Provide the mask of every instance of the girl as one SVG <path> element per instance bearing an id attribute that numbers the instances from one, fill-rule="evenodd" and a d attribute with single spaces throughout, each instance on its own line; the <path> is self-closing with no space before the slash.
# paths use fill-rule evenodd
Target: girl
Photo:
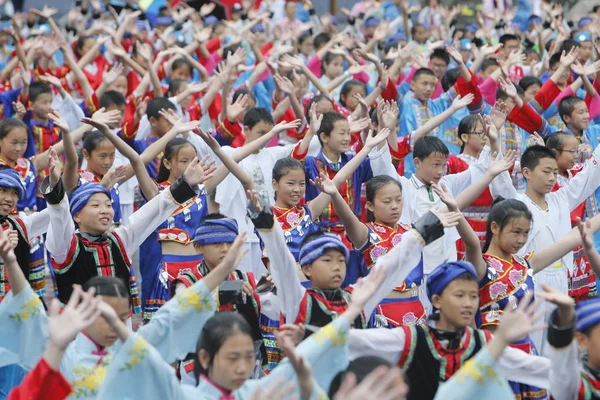
<path id="1" fill-rule="evenodd" d="M 117 318 L 113 317 L 108 320 L 125 344 L 116 356 L 107 374 L 107 378 L 101 394 L 105 398 L 143 397 L 172 398 L 214 400 L 226 398 L 251 399 L 258 386 L 263 387 L 279 380 L 295 380 L 296 374 L 300 377 L 299 387 L 301 398 L 310 398 L 321 395 L 319 386 L 326 387 L 338 371 L 345 368 L 347 361 L 344 351 L 350 324 L 360 313 L 363 307 L 372 296 L 383 277 L 379 271 L 369 283 L 358 284 L 354 291 L 352 305 L 333 322 L 300 346 L 297 353 L 307 360 L 301 363 L 293 352 L 288 352 L 288 361 L 284 361 L 267 377 L 257 380 L 247 380 L 254 366 L 254 348 L 250 328 L 244 319 L 234 314 L 219 313 L 203 325 L 195 354 L 197 367 L 195 373 L 198 380 L 198 387 L 182 386 L 171 372 L 171 367 L 158 357 L 155 349 L 126 328 Z M 307 371 L 300 366 L 304 363 L 312 365 L 312 375 L 317 377 L 316 382 L 306 376 Z M 293 347 L 286 339 L 278 336 L 285 349 Z M 206 308 L 215 309 L 214 302 L 210 301 Z M 131 357 L 140 362 L 130 363 Z M 136 358 L 136 353 L 145 356 Z M 235 367 L 226 367 L 234 362 Z M 170 376 L 166 383 L 164 376 Z"/>
<path id="2" fill-rule="evenodd" d="M 477 323 L 484 329 L 494 332 L 502 315 L 502 311 L 512 297 L 519 301 L 530 291 L 534 290 L 533 276 L 560 259 L 581 243 L 581 238 L 577 227 L 571 231 L 559 241 L 540 251 L 527 254 L 524 258 L 516 255 L 527 241 L 532 221 L 532 215 L 525 204 L 518 200 L 506 200 L 499 198 L 492 208 L 488 216 L 488 220 L 485 245 L 483 250 L 488 272 L 480 282 L 480 312 Z M 526 385 L 511 382 L 515 394 L 535 393 L 534 398 L 547 398 L 546 391 Z M 537 354 L 537 350 L 531 338 L 528 335 L 525 339 L 514 342 L 510 345 L 529 354 Z M 597 216 L 590 221 L 593 233 L 600 228 L 600 217 Z"/>
<path id="3" fill-rule="evenodd" d="M 83 287 L 84 291 L 96 294 L 101 300 L 100 305 L 101 315 L 69 344 L 60 366 L 60 371 L 72 386 L 74 398 L 83 399 L 104 398 L 98 395 L 108 368 L 115 354 L 122 346 L 108 321 L 114 319 L 122 322 L 127 320 L 131 305 L 130 292 L 123 280 L 106 276 L 97 276 L 86 282 Z M 208 317 L 212 315 L 214 301 L 211 293 L 235 267 L 243 241 L 238 240 L 232 250 L 206 279 L 185 290 L 156 315 L 155 321 L 141 328 L 138 332 L 145 342 L 151 343 L 166 362 L 171 363 L 194 350 L 197 334 Z M 17 273 L 19 267 L 10 249 L 6 254 L 1 254 L 6 261 L 12 274 L 10 279 L 15 291 L 7 300 L 7 305 L 1 310 L 3 315 L 13 316 L 8 323 L 2 325 L 6 333 L 2 337 L 9 339 L 7 343 L 2 343 L 3 349 L 14 355 L 14 361 L 31 368 L 33 360 L 40 359 L 45 347 L 45 341 L 32 341 L 26 338 L 44 338 L 48 327 L 48 322 L 40 303 L 30 290 L 23 275 Z M 82 287 L 75 285 L 72 298 L 67 304 L 67 311 L 78 300 L 82 292 Z M 28 348 L 25 354 L 20 349 Z"/>
<path id="4" fill-rule="evenodd" d="M 546 145 L 550 149 L 556 154 L 558 169 L 557 181 L 553 189 L 554 192 L 569 184 L 569 180 L 583 169 L 583 164 L 576 162 L 580 154 L 579 143 L 576 136 L 560 131 L 549 136 Z M 573 252 L 573 268 L 568 268 L 569 278 L 569 295 L 577 301 L 584 300 L 590 297 L 596 296 L 596 277 L 582 246 L 578 246 Z M 573 227 L 577 225 L 577 219 L 583 219 L 587 200 L 571 212 L 571 224 Z M 592 197 L 589 201 L 593 201 Z"/>
<path id="5" fill-rule="evenodd" d="M 351 115 L 355 110 L 359 103 L 356 96 L 358 95 L 362 98 L 366 98 L 366 89 L 365 84 L 357 80 L 353 79 L 344 83 L 342 87 L 340 92 L 338 112 L 342 114 L 347 117 Z"/>

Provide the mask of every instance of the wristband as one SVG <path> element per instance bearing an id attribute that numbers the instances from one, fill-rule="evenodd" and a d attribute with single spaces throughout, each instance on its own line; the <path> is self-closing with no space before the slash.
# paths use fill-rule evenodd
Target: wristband
<path id="1" fill-rule="evenodd" d="M 171 186 L 170 190 L 173 198 L 177 203 L 182 204 L 189 200 L 198 195 L 198 187 L 195 189 L 185 181 L 185 177 L 183 175 L 175 181 Z"/>
<path id="2" fill-rule="evenodd" d="M 40 191 L 43 195 L 48 204 L 55 205 L 59 204 L 65 196 L 65 189 L 61 178 L 58 182 L 54 187 L 50 187 L 50 176 L 47 176 L 44 180 L 40 186 Z"/>
<path id="3" fill-rule="evenodd" d="M 433 212 L 429 211 L 424 215 L 415 223 L 413 225 L 414 229 L 418 232 L 424 241 L 426 245 L 431 243 L 436 240 L 440 238 L 444 235 L 444 229 L 443 225 L 440 220 Z"/>

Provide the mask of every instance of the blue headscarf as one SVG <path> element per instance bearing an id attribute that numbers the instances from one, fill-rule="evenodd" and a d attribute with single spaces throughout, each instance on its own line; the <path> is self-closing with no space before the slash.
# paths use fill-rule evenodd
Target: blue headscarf
<path id="1" fill-rule="evenodd" d="M 600 298 L 596 297 L 582 301 L 576 304 L 575 308 L 577 321 L 576 326 L 577 331 L 582 332 L 600 323 Z"/>
<path id="2" fill-rule="evenodd" d="M 88 201 L 91 196 L 97 193 L 103 193 L 107 195 L 110 200 L 111 196 L 109 191 L 100 185 L 95 183 L 84 183 L 78 187 L 71 193 L 70 200 L 70 211 L 72 216 L 74 216 L 78 213 L 84 208 Z"/>
<path id="3" fill-rule="evenodd" d="M 195 232 L 195 235 L 193 241 L 197 244 L 201 245 L 223 243 L 232 243 L 238 235 L 238 225 L 236 220 L 231 218 L 222 218 L 220 219 L 206 220 L 199 225 Z"/>
<path id="4" fill-rule="evenodd" d="M 440 295 L 447 286 L 459 276 L 465 273 L 471 273 L 477 282 L 477 275 L 475 269 L 471 263 L 459 261 L 454 262 L 446 262 L 437 267 L 429 276 L 427 280 L 427 294 L 430 301 L 435 294 Z"/>
<path id="5" fill-rule="evenodd" d="M 0 170 L 0 187 L 12 188 L 17 190 L 19 200 L 22 200 L 25 196 L 25 190 L 22 182 L 18 173 L 14 169 L 10 168 L 5 168 L 7 169 Z"/>
<path id="6" fill-rule="evenodd" d="M 299 259 L 301 267 L 312 263 L 324 254 L 327 250 L 332 249 L 339 250 L 344 256 L 347 263 L 349 258 L 349 253 L 347 248 L 337 236 L 330 234 L 324 234 L 302 245 L 299 254 Z"/>

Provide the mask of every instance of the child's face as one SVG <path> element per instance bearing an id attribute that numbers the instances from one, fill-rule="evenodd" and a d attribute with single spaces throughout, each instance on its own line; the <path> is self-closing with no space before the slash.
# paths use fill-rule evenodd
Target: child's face
<path id="1" fill-rule="evenodd" d="M 470 50 L 460 50 L 459 52 L 461 55 L 462 60 L 466 63 L 471 59 L 472 51 L 472 50 L 468 49 Z M 438 79 L 441 79 L 441 77 L 438 77 Z"/>
<path id="2" fill-rule="evenodd" d="M 327 112 L 333 112 L 335 111 L 332 102 L 326 99 L 321 99 L 316 103 L 316 107 L 317 115 L 319 116 Z"/>
<path id="3" fill-rule="evenodd" d="M 170 175 L 169 180 L 172 182 L 182 176 L 188 166 L 193 160 L 196 156 L 196 151 L 195 147 L 191 145 L 186 145 L 180 148 L 171 160 L 164 159 L 163 162 L 166 168 L 170 171 Z"/>
<path id="4" fill-rule="evenodd" d="M 52 110 L 52 93 L 42 93 L 37 96 L 35 101 L 31 103 L 31 108 L 32 112 L 36 118 L 45 120 L 48 119 L 48 115 Z"/>
<path id="5" fill-rule="evenodd" d="M 150 125 L 151 123 L 152 131 L 155 133 L 160 137 L 164 136 L 173 126 L 165 117 L 161 116 L 160 115 L 158 119 L 151 117 L 149 119 Z"/>
<path id="6" fill-rule="evenodd" d="M 531 220 L 524 216 L 520 216 L 511 218 L 502 229 L 499 224 L 493 221 L 491 224 L 491 231 L 493 235 L 493 241 L 501 250 L 509 254 L 517 254 L 527 242 L 531 225 Z"/>
<path id="7" fill-rule="evenodd" d="M 536 192 L 542 194 L 547 194 L 551 192 L 556 182 L 558 173 L 558 167 L 556 159 L 546 157 L 539 160 L 539 164 L 533 169 L 523 168 L 523 174 L 527 181 L 527 185 L 531 187 Z"/>
<path id="8" fill-rule="evenodd" d="M 110 85 L 108 86 L 107 90 L 111 90 L 116 91 L 120 93 L 125 97 L 127 96 L 128 86 L 128 82 L 126 76 L 122 75 L 121 75 Z"/>
<path id="9" fill-rule="evenodd" d="M 351 111 L 354 111 L 358 105 L 358 100 L 353 96 L 358 93 L 363 99 L 366 95 L 364 87 L 361 85 L 357 85 L 353 86 L 347 94 L 340 96 L 346 105 L 346 108 Z"/>
<path id="10" fill-rule="evenodd" d="M 411 87 L 417 99 L 422 102 L 426 102 L 430 100 L 434 92 L 437 85 L 437 78 L 434 76 L 426 74 L 421 74 L 417 79 L 412 81 Z"/>
<path id="11" fill-rule="evenodd" d="M 245 143 L 250 143 L 255 140 L 263 136 L 269 132 L 273 129 L 274 125 L 264 121 L 262 121 L 257 124 L 251 129 L 247 126 L 244 127 L 244 132 L 247 138 Z"/>
<path id="12" fill-rule="evenodd" d="M 291 169 L 288 173 L 280 178 L 279 181 L 273 180 L 272 183 L 274 189 L 277 195 L 277 202 L 289 208 L 296 207 L 305 194 L 305 187 L 306 181 L 304 171 L 301 169 Z"/>
<path id="13" fill-rule="evenodd" d="M 303 271 L 306 277 L 311 281 L 314 288 L 329 290 L 337 289 L 341 287 L 346 275 L 346 261 L 344 256 L 339 250 L 329 249 L 320 257 L 311 264 L 303 267 Z"/>
<path id="14" fill-rule="evenodd" d="M 403 200 L 402 199 L 402 192 L 397 183 L 388 183 L 377 190 L 373 203 L 367 201 L 366 205 L 367 209 L 373 213 L 377 222 L 389 226 L 394 226 L 399 220 L 402 213 Z"/>
<path id="15" fill-rule="evenodd" d="M 496 65 L 490 65 L 492 66 L 488 66 L 485 70 L 482 70 L 481 75 L 481 76 L 484 80 L 486 79 L 500 67 Z"/>
<path id="16" fill-rule="evenodd" d="M 598 368 L 600 365 L 600 323 L 591 329 L 587 335 L 576 331 L 576 337 L 578 344 L 580 348 L 583 352 L 587 353 L 588 359 L 588 364 L 594 368 Z"/>
<path id="17" fill-rule="evenodd" d="M 461 279 L 456 279 L 448 284 L 441 294 L 432 296 L 432 303 L 440 312 L 440 321 L 444 321 L 448 328 L 459 331 L 469 326 L 473 323 L 475 315 L 479 307 L 479 289 L 478 282 Z"/>
<path id="18" fill-rule="evenodd" d="M 326 76 L 331 79 L 334 79 L 342 75 L 343 71 L 343 57 L 339 55 L 335 55 L 329 63 L 324 64 L 324 71 Z"/>
<path id="19" fill-rule="evenodd" d="M 12 129 L 4 138 L 0 140 L 0 155 L 5 161 L 16 162 L 21 157 L 22 157 L 27 147 L 28 139 L 27 129 L 18 127 Z"/>
<path id="20" fill-rule="evenodd" d="M 438 58 L 432 58 L 430 62 L 430 66 L 434 73 L 437 79 L 442 79 L 442 78 L 445 73 L 447 69 L 448 65 L 445 61 L 445 60 Z"/>
<path id="21" fill-rule="evenodd" d="M 523 100 L 524 103 L 527 103 L 534 98 L 534 96 L 538 93 L 541 88 L 541 86 L 537 84 L 532 84 L 524 91 Z"/>
<path id="22" fill-rule="evenodd" d="M 285 5 L 285 12 L 287 17 L 292 19 L 295 18 L 296 14 L 296 8 L 297 6 L 296 2 L 287 2 Z"/>
<path id="23" fill-rule="evenodd" d="M 538 53 L 532 52 L 528 54 L 527 54 L 525 63 L 527 64 L 525 65 L 532 65 L 533 63 L 537 63 L 540 61 L 540 57 Z"/>
<path id="24" fill-rule="evenodd" d="M 120 112 L 118 121 L 117 121 L 113 124 L 107 126 L 112 129 L 116 129 L 121 127 L 123 123 L 126 106 L 124 105 L 112 105 L 107 107 L 106 108 L 106 112 L 117 110 Z"/>
<path id="25" fill-rule="evenodd" d="M 84 331 L 88 336 L 92 338 L 94 342 L 103 347 L 110 347 L 116 342 L 118 338 L 116 333 L 108 322 L 100 315 L 93 324 Z M 115 310 L 121 321 L 125 323 L 127 321 L 129 313 L 129 303 L 128 299 L 122 297 L 108 296 L 100 296 L 103 301 L 109 305 Z"/>
<path id="26" fill-rule="evenodd" d="M 588 108 L 584 101 L 578 101 L 575 105 L 571 115 L 565 118 L 565 122 L 566 122 L 568 126 L 574 129 L 581 130 L 588 129 L 589 125 L 590 116 Z"/>
<path id="27" fill-rule="evenodd" d="M 423 183 L 429 185 L 432 181 L 437 184 L 443 176 L 447 160 L 447 156 L 440 153 L 432 153 L 423 159 L 415 158 L 414 163 L 417 175 L 422 182 Z"/>
<path id="28" fill-rule="evenodd" d="M 182 82 L 179 86 L 177 90 L 175 92 L 171 93 L 169 97 L 175 97 L 182 93 L 186 90 L 188 86 L 188 82 Z M 186 97 L 182 100 L 180 104 L 183 109 L 187 109 L 192 99 L 192 95 Z"/>
<path id="29" fill-rule="evenodd" d="M 429 37 L 430 36 L 429 32 L 426 28 L 422 26 L 418 26 L 417 28 L 416 26 L 415 32 L 413 36 L 414 41 L 415 41 L 420 44 L 425 42 Z"/>
<path id="30" fill-rule="evenodd" d="M 207 265 L 211 270 L 217 266 L 224 258 L 227 254 L 233 243 L 217 243 L 215 244 L 195 245 L 195 248 L 198 253 L 203 255 L 204 260 Z"/>
<path id="31" fill-rule="evenodd" d="M 182 79 L 186 81 L 187 81 L 191 80 L 192 76 L 192 72 L 188 66 L 186 65 L 182 65 L 177 68 L 172 70 L 171 75 L 171 79 Z"/>
<path id="32" fill-rule="evenodd" d="M 87 203 L 79 213 L 74 216 L 74 220 L 79 226 L 81 232 L 97 235 L 103 234 L 109 230 L 113 221 L 114 213 L 111 198 L 104 193 L 94 193 L 89 199 Z"/>
<path id="33" fill-rule="evenodd" d="M 330 135 L 326 136 L 324 133 L 320 133 L 323 146 L 328 148 L 331 152 L 339 154 L 347 152 L 349 150 L 351 137 L 349 124 L 347 120 L 339 120 L 334 123 L 334 128 Z"/>
<path id="34" fill-rule="evenodd" d="M 482 151 L 484 147 L 487 143 L 487 137 L 485 134 L 484 128 L 480 122 L 476 122 L 475 126 L 472 132 L 470 132 L 467 134 L 461 134 L 461 139 L 465 144 L 465 149 L 468 149 L 472 152 L 478 153 Z"/>
<path id="35" fill-rule="evenodd" d="M 505 44 L 501 52 L 503 55 L 504 59 L 508 58 L 509 55 L 513 52 L 519 49 L 520 49 L 520 41 L 516 40 L 508 40 Z"/>
<path id="36" fill-rule="evenodd" d="M 313 49 L 313 44 L 312 37 L 305 38 L 299 47 L 299 52 L 306 57 L 307 57 L 312 53 Z"/>
<path id="37" fill-rule="evenodd" d="M 579 55 L 579 59 L 581 63 L 584 63 L 592 59 L 594 48 L 593 43 L 590 41 L 583 41 L 585 42 L 581 42 L 581 46 Z"/>
<path id="38" fill-rule="evenodd" d="M 105 139 L 98 143 L 95 149 L 89 154 L 85 148 L 82 152 L 87 161 L 87 168 L 93 173 L 102 177 L 108 173 L 114 162 L 116 149 L 114 145 L 109 140 Z"/>
<path id="39" fill-rule="evenodd" d="M 18 201 L 18 193 L 16 189 L 7 187 L 0 187 L 0 215 L 5 216 L 9 214 L 16 206 Z"/>
<path id="40" fill-rule="evenodd" d="M 563 136 L 561 145 L 562 149 L 558 151 L 557 164 L 560 171 L 566 171 L 572 169 L 576 164 L 578 160 L 580 155 L 579 150 L 579 143 L 577 139 L 573 136 Z"/>
<path id="41" fill-rule="evenodd" d="M 371 26 L 364 29 L 364 35 L 366 38 L 370 38 L 373 37 L 375 32 L 377 28 L 377 26 Z"/>
<path id="42" fill-rule="evenodd" d="M 94 46 L 95 40 L 94 38 L 89 38 L 85 40 L 81 48 L 79 48 L 79 53 L 80 53 L 82 57 L 89 52 L 92 47 Z"/>
<path id="43" fill-rule="evenodd" d="M 199 360 L 205 369 L 209 371 L 208 376 L 214 383 L 227 390 L 232 391 L 239 389 L 246 381 L 251 374 L 256 364 L 255 356 L 254 343 L 250 335 L 242 333 L 238 333 L 227 337 L 211 361 L 208 354 L 202 349 L 198 354 Z"/>

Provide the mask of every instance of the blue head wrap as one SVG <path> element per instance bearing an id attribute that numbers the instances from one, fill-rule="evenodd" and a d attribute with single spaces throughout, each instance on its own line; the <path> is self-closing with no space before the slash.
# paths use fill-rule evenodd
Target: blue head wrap
<path id="1" fill-rule="evenodd" d="M 213 15 L 210 15 L 204 18 L 204 24 L 207 26 L 211 25 L 217 22 L 218 20 L 218 18 L 217 17 Z"/>
<path id="2" fill-rule="evenodd" d="M 380 22 L 379 18 L 375 17 L 369 17 L 365 20 L 364 24 L 365 28 L 368 28 L 377 26 Z"/>
<path id="3" fill-rule="evenodd" d="M 531 26 L 537 23 L 541 23 L 540 24 L 543 22 L 542 18 L 536 15 L 533 15 L 529 17 L 528 22 L 528 26 Z"/>
<path id="4" fill-rule="evenodd" d="M 174 24 L 174 21 L 172 17 L 167 15 L 161 15 L 157 17 L 155 21 L 156 22 L 156 26 L 170 26 Z"/>
<path id="5" fill-rule="evenodd" d="M 479 29 L 477 25 L 475 24 L 469 24 L 465 26 L 465 30 L 468 32 L 472 33 L 476 33 L 478 30 Z"/>
<path id="6" fill-rule="evenodd" d="M 469 39 L 464 38 L 460 40 L 460 45 L 459 50 L 464 51 L 473 49 L 472 48 L 472 43 L 470 39 Z"/>
<path id="7" fill-rule="evenodd" d="M 596 297 L 578 302 L 575 307 L 577 323 L 576 324 L 576 331 L 582 332 L 600 323 L 600 298 Z"/>
<path id="8" fill-rule="evenodd" d="M 577 34 L 576 39 L 579 43 L 587 41 L 592 41 L 592 38 L 590 33 L 586 31 L 585 31 Z"/>
<path id="9" fill-rule="evenodd" d="M 220 219 L 206 220 L 199 225 L 195 232 L 195 235 L 193 241 L 197 244 L 201 245 L 223 243 L 232 243 L 238 235 L 238 225 L 236 220 L 231 218 L 222 218 Z"/>
<path id="10" fill-rule="evenodd" d="M 22 182 L 19 175 L 15 170 L 11 168 L 0 170 L 0 187 L 12 188 L 17 190 L 19 200 L 22 200 L 25 196 L 25 190 Z"/>
<path id="11" fill-rule="evenodd" d="M 580 29 L 587 25 L 588 24 L 593 22 L 593 19 L 590 17 L 582 17 L 578 22 L 578 28 Z"/>
<path id="12" fill-rule="evenodd" d="M 401 41 L 406 41 L 407 39 L 406 35 L 402 32 L 397 32 L 386 40 L 387 43 L 395 43 Z"/>
<path id="13" fill-rule="evenodd" d="M 265 32 L 265 28 L 264 25 L 263 25 L 259 23 L 259 24 L 254 25 L 250 30 L 252 33 L 263 33 Z"/>
<path id="14" fill-rule="evenodd" d="M 88 201 L 91 196 L 97 193 L 103 193 L 107 195 L 110 200 L 111 196 L 109 191 L 100 185 L 95 183 L 84 183 L 78 187 L 71 193 L 70 200 L 70 211 L 72 216 L 74 216 L 78 213 L 84 208 Z"/>
<path id="15" fill-rule="evenodd" d="M 330 234 L 325 234 L 305 243 L 304 243 L 300 249 L 299 255 L 299 259 L 301 267 L 311 264 L 328 250 L 332 249 L 339 250 L 344 256 L 347 262 L 349 258 L 349 253 L 347 248 L 337 236 Z"/>
<path id="16" fill-rule="evenodd" d="M 472 264 L 467 262 L 456 261 L 454 262 L 446 262 L 437 267 L 429 276 L 427 280 L 427 294 L 430 301 L 434 294 L 440 295 L 443 291 L 451 282 L 464 273 L 470 273 L 477 281 L 477 274 Z"/>
<path id="17" fill-rule="evenodd" d="M 147 25 L 145 20 L 136 20 L 136 24 L 139 30 L 142 31 L 146 31 L 147 29 Z"/>

